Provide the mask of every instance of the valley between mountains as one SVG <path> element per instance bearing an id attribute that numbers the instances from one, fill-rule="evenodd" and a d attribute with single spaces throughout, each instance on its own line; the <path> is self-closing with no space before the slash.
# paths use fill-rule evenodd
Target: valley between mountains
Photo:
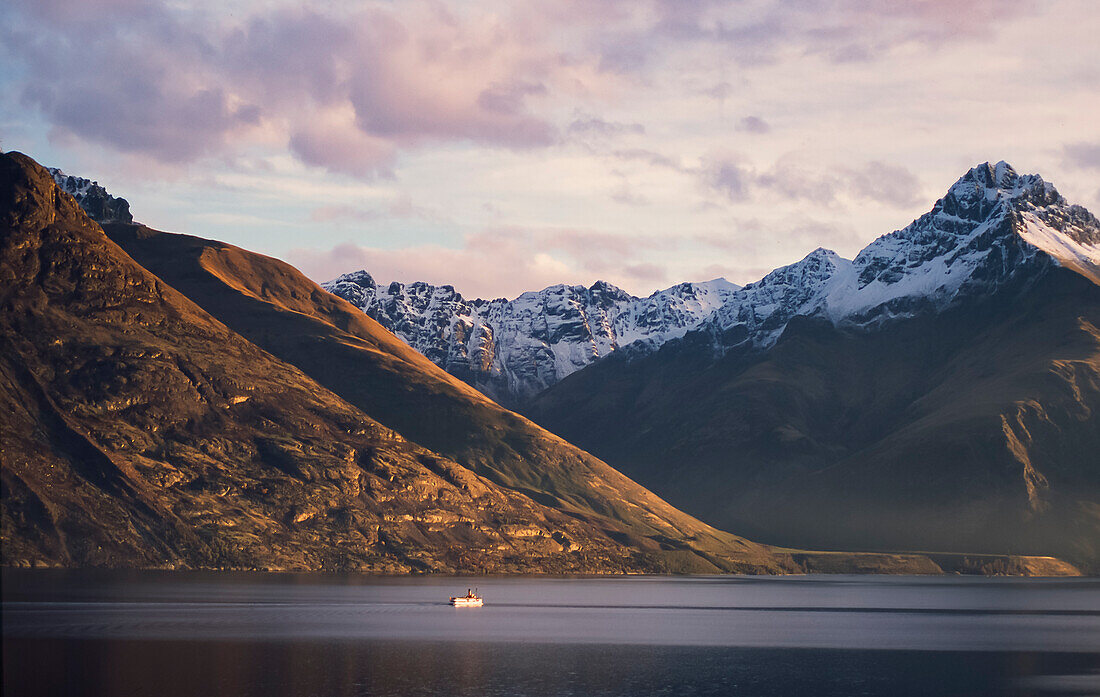
<path id="1" fill-rule="evenodd" d="M 1100 225 L 1086 210 L 1068 204 L 1042 179 L 1018 175 L 1004 164 L 974 168 L 927 216 L 871 245 L 852 262 L 822 250 L 743 289 L 721 280 L 684 284 L 639 299 L 606 284 L 555 287 L 514 300 L 467 301 L 450 287 L 377 283 L 364 271 L 318 286 L 286 263 L 215 241 L 157 231 L 133 222 L 126 204 L 86 180 L 48 171 L 23 154 L 0 154 L 0 378 L 3 565 L 342 570 L 384 573 L 860 572 L 1065 574 L 1096 570 L 1100 533 L 1100 287 Z"/>

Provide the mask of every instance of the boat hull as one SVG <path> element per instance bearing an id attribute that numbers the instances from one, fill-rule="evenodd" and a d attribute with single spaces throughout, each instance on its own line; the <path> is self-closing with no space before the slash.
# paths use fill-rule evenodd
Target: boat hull
<path id="1" fill-rule="evenodd" d="M 455 607 L 483 607 L 483 600 L 480 598 L 468 598 L 456 597 L 450 599 L 450 604 Z"/>

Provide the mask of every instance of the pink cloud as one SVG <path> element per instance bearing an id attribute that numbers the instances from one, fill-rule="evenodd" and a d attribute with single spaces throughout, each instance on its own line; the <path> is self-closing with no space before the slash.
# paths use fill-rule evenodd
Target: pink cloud
<path id="1" fill-rule="evenodd" d="M 878 161 L 870 161 L 859 167 L 847 167 L 842 173 L 851 194 L 855 197 L 879 202 L 901 208 L 917 205 L 923 201 L 921 184 L 915 174 L 902 166 L 892 165 Z"/>
<path id="2" fill-rule="evenodd" d="M 377 210 L 346 205 L 318 206 L 310 211 L 309 220 L 313 222 L 329 223 L 334 222 L 373 222 L 384 216 Z"/>
<path id="3" fill-rule="evenodd" d="M 748 200 L 754 181 L 754 175 L 751 168 L 738 158 L 728 156 L 712 158 L 703 166 L 701 171 L 702 179 L 708 187 L 718 192 L 731 201 L 738 202 Z"/>
<path id="4" fill-rule="evenodd" d="M 58 132 L 114 149 L 179 163 L 238 154 L 251 144 L 286 146 L 303 162 L 353 176 L 370 177 L 395 169 L 402 151 L 455 142 L 516 149 L 551 147 L 567 136 L 645 135 L 640 124 L 615 124 L 598 118 L 562 120 L 562 114 L 615 98 L 617 88 L 646 85 L 651 71 L 676 51 L 695 51 L 708 60 L 750 64 L 775 60 L 780 51 L 824 54 L 836 60 L 870 60 L 902 43 L 927 44 L 981 38 L 1027 6 L 1020 0 L 917 0 L 901 3 L 880 0 L 767 0 L 757 3 L 603 0 L 516 4 L 495 12 L 475 5 L 449 5 L 444 2 L 371 4 L 351 10 L 339 4 L 277 10 L 262 2 L 239 14 L 186 11 L 181 4 L 136 0 L 98 0 L 76 3 L 53 0 L 15 0 L 0 10 L 7 22 L 7 55 L 19 65 L 12 82 L 24 105 L 38 111 Z M 724 190 L 737 194 L 739 172 L 730 169 L 714 175 Z M 749 133 L 766 130 L 759 117 L 748 117 L 738 125 Z"/>
<path id="5" fill-rule="evenodd" d="M 648 281 L 654 283 L 665 283 L 668 279 L 668 273 L 666 269 L 657 265 L 649 263 L 642 263 L 625 266 L 623 270 L 629 277 L 642 281 Z"/>
<path id="6" fill-rule="evenodd" d="M 8 0 L 15 5 L 37 17 L 56 22 L 71 24 L 101 23 L 105 13 L 124 13 L 132 15 L 155 10 L 156 3 L 145 0 L 86 0 L 76 3 L 66 0 Z"/>
<path id="7" fill-rule="evenodd" d="M 630 22 L 619 16 L 593 28 L 596 35 L 591 41 L 607 70 L 626 72 L 644 72 L 670 47 L 705 45 L 721 47 L 724 59 L 747 65 L 774 62 L 780 51 L 794 49 L 810 54 L 822 54 L 835 61 L 871 60 L 901 44 L 912 43 L 933 46 L 951 41 L 968 40 L 990 36 L 1001 23 L 1022 13 L 1029 5 L 1023 0 L 913 0 L 905 3 L 892 0 L 774 0 L 756 3 L 731 3 L 720 0 L 653 0 L 626 5 L 635 9 Z M 621 14 L 624 3 L 615 0 L 598 4 L 613 7 Z M 648 23 L 638 23 L 639 16 L 651 18 Z"/>
<path id="8" fill-rule="evenodd" d="M 763 119 L 758 116 L 752 115 L 739 119 L 736 126 L 737 130 L 750 133 L 759 134 L 764 134 L 771 131 L 771 126 Z"/>
<path id="9" fill-rule="evenodd" d="M 143 153 L 170 162 L 189 162 L 210 155 L 230 154 L 249 142 L 283 140 L 302 162 L 366 178 L 391 171 L 398 151 L 437 142 L 470 141 L 482 145 L 515 148 L 545 147 L 559 141 L 558 127 L 540 112 L 553 102 L 553 91 L 577 89 L 578 62 L 565 60 L 549 41 L 519 36 L 499 18 L 476 16 L 459 20 L 437 9 L 367 9 L 344 16 L 306 10 L 277 10 L 260 13 L 234 26 L 221 26 L 202 13 L 183 13 L 167 5 L 115 0 L 110 21 L 82 21 L 83 11 L 58 19 L 58 2 L 19 4 L 11 35 L 11 54 L 27 68 L 21 96 L 25 104 L 41 111 L 56 129 L 125 152 Z"/>
<path id="10" fill-rule="evenodd" d="M 399 196 L 394 199 L 370 208 L 347 205 L 330 205 L 317 207 L 310 211 L 309 218 L 310 222 L 338 223 L 356 223 L 373 222 L 383 219 L 413 219 L 437 222 L 449 222 L 446 217 L 434 209 L 415 204 L 409 196 Z"/>
<path id="11" fill-rule="evenodd" d="M 1067 163 L 1076 168 L 1087 169 L 1100 169 L 1100 143 L 1094 143 L 1081 142 L 1069 144 L 1063 146 L 1063 153 L 1064 159 Z"/>
<path id="12" fill-rule="evenodd" d="M 899 3 L 888 0 L 850 0 L 851 12 L 858 18 L 877 17 L 883 20 L 892 18 L 907 20 L 918 26 L 925 36 L 943 39 L 987 34 L 999 23 L 1025 12 L 1028 4 L 1022 0 L 969 0 L 965 3 L 954 0 L 921 0 Z"/>
<path id="13" fill-rule="evenodd" d="M 352 24 L 356 40 L 356 52 L 347 58 L 353 68 L 347 72 L 347 98 L 355 110 L 357 123 L 364 131 L 408 143 L 416 143 L 428 139 L 468 139 L 479 143 L 523 147 L 551 144 L 556 138 L 555 127 L 529 110 L 528 99 L 548 94 L 543 80 L 554 65 L 534 47 L 519 44 L 506 28 L 495 23 L 461 23 L 446 15 L 446 21 L 431 21 L 439 17 L 419 18 L 414 31 L 399 16 L 378 11 L 363 15 Z"/>
<path id="14" fill-rule="evenodd" d="M 262 111 L 258 105 L 226 88 L 209 67 L 207 57 L 211 49 L 201 34 L 179 25 L 155 4 L 118 1 L 110 3 L 99 2 L 55 19 L 55 3 L 31 4 L 28 18 L 11 26 L 9 50 L 13 58 L 26 64 L 27 76 L 17 94 L 25 105 L 39 109 L 62 138 L 66 136 L 107 144 L 122 153 L 151 155 L 165 162 L 178 163 L 223 152 L 233 140 L 258 127 Z M 89 8 L 104 13 L 117 12 L 131 23 L 102 22 L 103 14 L 88 13 Z"/>
<path id="15" fill-rule="evenodd" d="M 394 145 L 388 141 L 364 132 L 352 124 L 344 122 L 337 118 L 317 120 L 302 124 L 290 133 L 289 148 L 306 164 L 324 167 L 330 170 L 363 177 L 378 175 L 391 176 L 396 154 Z"/>

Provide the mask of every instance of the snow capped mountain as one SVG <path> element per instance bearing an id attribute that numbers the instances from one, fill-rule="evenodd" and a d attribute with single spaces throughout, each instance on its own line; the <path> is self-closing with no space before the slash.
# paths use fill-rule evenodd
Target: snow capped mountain
<path id="1" fill-rule="evenodd" d="M 133 219 L 129 209 L 129 204 L 125 199 L 113 197 L 97 182 L 84 178 L 68 175 L 56 168 L 48 168 L 49 172 L 59 187 L 64 191 L 70 194 L 92 219 L 99 223 L 118 222 L 132 223 Z"/>
<path id="2" fill-rule="evenodd" d="M 626 348 L 549 388 L 522 407 L 528 417 L 615 466 L 668 499 L 720 527 L 751 530 L 769 541 L 794 547 L 1001 550 L 1032 544 L 1078 563 L 1090 573 L 1100 571 L 1100 520 L 1095 513 L 1100 487 L 1100 331 L 1100 222 L 1082 207 L 1071 205 L 1039 176 L 1019 175 L 1005 163 L 979 165 L 964 174 L 926 213 L 902 229 L 878 238 L 849 260 L 823 248 L 731 294 L 723 306 L 696 330 L 644 356 Z"/>
<path id="3" fill-rule="evenodd" d="M 416 283 L 379 286 L 365 270 L 339 277 L 323 286 L 359 307 L 443 368 L 506 404 L 517 405 L 574 372 L 625 346 L 630 361 L 696 329 L 712 335 L 718 353 L 738 345 L 763 350 L 775 343 L 793 316 L 824 317 L 838 326 L 870 329 L 892 320 L 945 309 L 961 297 L 977 293 L 988 294 L 1009 283 L 1028 278 L 1052 264 L 1067 266 L 1100 284 L 1100 222 L 1083 207 L 1070 204 L 1038 175 L 1018 175 L 1009 164 L 1001 162 L 976 166 L 957 181 L 932 209 L 905 228 L 877 238 L 851 261 L 820 247 L 797 263 L 774 270 L 759 281 L 740 288 L 721 279 L 704 283 L 684 283 L 640 299 L 601 281 L 591 287 L 558 285 L 511 300 L 466 300 L 451 287 Z"/>
<path id="4" fill-rule="evenodd" d="M 639 299 L 608 283 L 598 281 L 590 287 L 557 285 L 535 292 L 527 292 L 512 300 L 465 300 L 451 285 L 435 286 L 424 283 L 378 285 L 367 271 L 358 271 L 323 284 L 326 289 L 356 305 L 441 367 L 504 403 L 514 403 L 530 397 L 572 373 L 627 344 L 645 341 L 655 346 L 690 331 L 725 302 L 738 287 L 722 279 L 701 283 L 684 283 Z"/>
<path id="5" fill-rule="evenodd" d="M 718 336 L 721 348 L 748 343 L 763 349 L 775 342 L 791 318 L 797 315 L 826 317 L 838 326 L 871 328 L 891 319 L 909 317 L 923 311 L 940 311 L 965 294 L 987 293 L 1053 263 L 1070 267 L 1100 284 L 1100 222 L 1085 209 L 1069 203 L 1038 175 L 1019 175 L 1005 162 L 978 165 L 957 181 L 932 210 L 903 229 L 878 238 L 851 260 L 847 260 L 828 250 L 818 249 L 797 263 L 779 269 L 733 293 L 705 326 Z"/>

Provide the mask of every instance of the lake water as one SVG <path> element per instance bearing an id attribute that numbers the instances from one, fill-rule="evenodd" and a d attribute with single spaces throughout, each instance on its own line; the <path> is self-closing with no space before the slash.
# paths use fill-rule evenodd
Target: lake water
<path id="1" fill-rule="evenodd" d="M 285 695 L 290 696 L 435 695 L 776 695 L 1100 695 L 1100 579 L 811 576 L 807 577 L 381 578 L 335 575 L 21 571 L 3 570 L 3 690 L 5 695 Z M 446 598 L 477 586 L 487 602 L 484 608 L 451 608 Z"/>

